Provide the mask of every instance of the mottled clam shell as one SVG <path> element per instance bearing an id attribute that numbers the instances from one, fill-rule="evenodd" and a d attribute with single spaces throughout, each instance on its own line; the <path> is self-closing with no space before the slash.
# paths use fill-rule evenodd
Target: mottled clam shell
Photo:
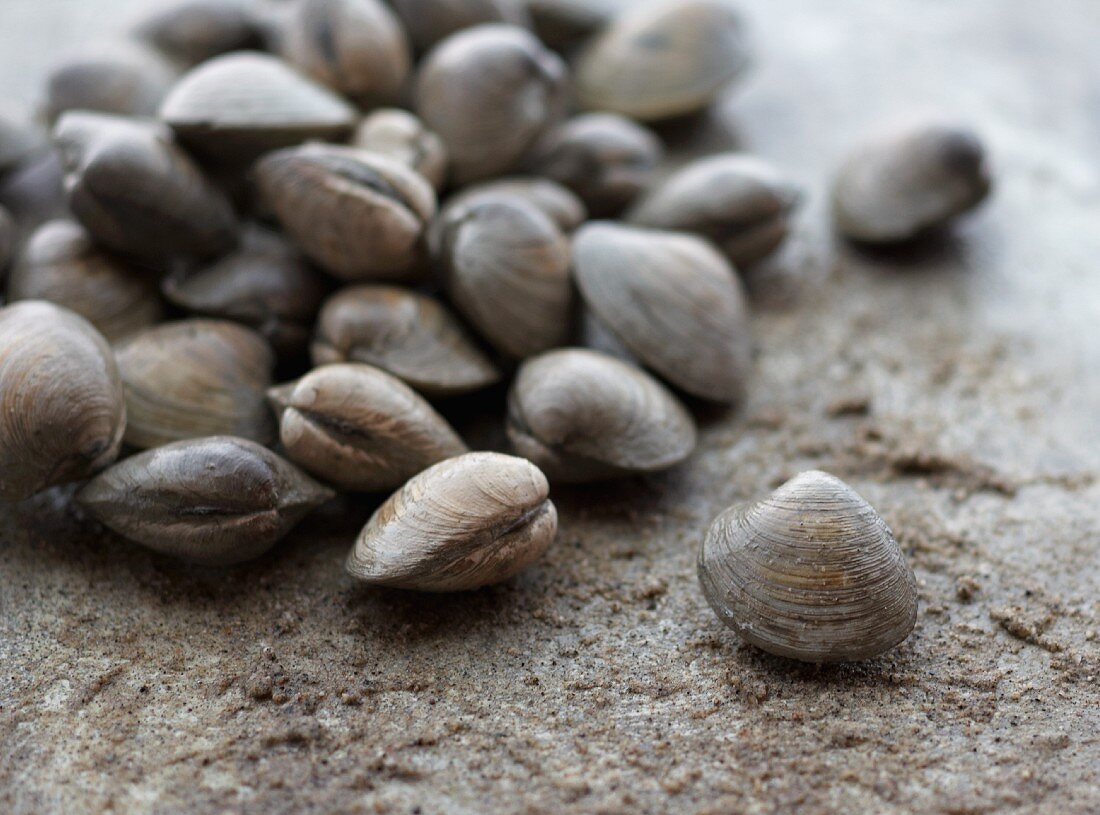
<path id="1" fill-rule="evenodd" d="M 158 7 L 138 21 L 131 29 L 134 36 L 145 42 L 181 65 L 192 67 L 220 55 L 237 51 L 263 48 L 265 38 L 256 3 L 249 0 L 178 0 L 168 5 Z"/>
<path id="2" fill-rule="evenodd" d="M 47 80 L 45 112 L 49 120 L 53 121 L 66 111 L 91 111 L 122 116 L 153 116 L 176 78 L 176 68 L 160 54 L 140 43 L 121 41 L 99 45 L 77 55 L 66 58 L 51 70 Z"/>
<path id="3" fill-rule="evenodd" d="M 467 452 L 467 447 L 443 417 L 402 381 L 375 367 L 359 364 L 332 364 L 314 370 L 288 388 L 278 388 L 268 393 L 280 411 L 280 439 L 289 459 L 322 480 L 344 490 L 359 492 L 392 491 L 432 464 Z"/>
<path id="4" fill-rule="evenodd" d="M 155 279 L 98 248 L 84 228 L 71 220 L 55 220 L 43 225 L 31 236 L 10 276 L 7 295 L 10 301 L 29 300 L 45 300 L 67 308 L 85 318 L 109 341 L 113 342 L 159 321 L 163 313 L 163 306 Z"/>
<path id="5" fill-rule="evenodd" d="M 408 41 L 399 21 L 390 9 L 379 0 L 299 0 L 285 31 L 282 47 L 283 55 L 307 75 L 365 107 L 396 101 L 405 84 L 411 68 L 411 58 Z"/>
<path id="6" fill-rule="evenodd" d="M 178 442 L 130 457 L 99 475 L 80 490 L 76 499 L 91 515 L 123 537 L 169 556 L 204 565 L 228 565 L 254 559 L 269 549 L 310 512 L 334 497 L 334 493 L 264 447 L 243 438 L 219 436 Z"/>
<path id="7" fill-rule="evenodd" d="M 696 233 L 712 240 L 737 267 L 745 267 L 768 256 L 781 245 L 789 233 L 791 217 L 801 197 L 799 188 L 781 175 L 765 161 L 749 155 L 731 153 L 712 156 L 691 162 L 668 178 L 640 201 L 629 217 L 630 222 L 652 228 Z"/>
<path id="8" fill-rule="evenodd" d="M 974 208 L 986 198 L 992 186 L 983 145 L 969 128 L 949 123 L 921 122 L 893 127 L 872 137 L 854 150 L 839 171 L 833 190 L 834 215 L 838 229 L 847 237 L 861 242 L 882 244 L 906 241 L 946 224 L 957 216 Z"/>
<path id="9" fill-rule="evenodd" d="M 211 265 L 192 274 L 172 276 L 164 280 L 163 289 L 166 298 L 175 305 L 197 315 L 233 320 L 251 327 L 267 339 L 280 357 L 298 357 L 306 353 L 318 311 L 330 288 L 328 282 L 277 234 L 258 227 L 245 230 L 241 248 Z"/>
<path id="10" fill-rule="evenodd" d="M 61 117 L 53 136 L 63 160 L 68 201 L 73 214 L 98 242 L 107 248 L 161 268 L 180 258 L 207 259 L 229 251 L 237 241 L 236 215 L 225 196 L 207 180 L 193 160 L 173 142 L 170 131 L 156 123 L 74 111 Z"/>
<path id="11" fill-rule="evenodd" d="M 668 469 L 685 460 L 696 445 L 695 423 L 683 405 L 659 382 L 633 365 L 591 350 L 572 348 L 552 351 L 523 362 L 509 394 L 507 432 L 515 450 L 541 468 L 552 482 L 580 483 Z"/>
<path id="12" fill-rule="evenodd" d="M 501 374 L 475 343 L 455 317 L 438 301 L 416 292 L 390 286 L 355 286 L 345 288 L 328 299 L 322 307 L 312 348 L 313 362 L 318 365 L 340 362 L 362 362 L 382 368 L 428 397 L 456 396 L 482 389 L 499 381 Z"/>
<path id="13" fill-rule="evenodd" d="M 538 559 L 552 543 L 557 529 L 557 511 L 549 499 L 549 486 L 544 474 L 528 461 L 495 453 L 471 453 L 436 464 L 410 480 L 377 510 L 359 536 L 346 562 L 350 575 L 370 584 L 433 592 L 465 591 L 508 580 Z"/>
<path id="14" fill-rule="evenodd" d="M 256 173 L 260 192 L 298 248 L 328 271 L 345 280 L 409 280 L 422 276 L 427 244 L 427 227 L 437 212 L 434 190 L 423 177 L 401 164 L 383 156 L 349 147 L 314 144 L 271 153 L 258 163 Z"/>
<path id="15" fill-rule="evenodd" d="M 399 16 L 417 51 L 422 54 L 449 36 L 461 30 L 488 23 L 503 23 L 521 26 L 528 26 L 529 20 L 520 0 L 390 0 L 390 4 Z"/>
<path id="16" fill-rule="evenodd" d="M 0 308 L 0 502 L 20 501 L 48 487 L 87 478 L 113 461 L 119 452 L 126 420 L 126 411 L 118 368 L 106 340 L 82 317 L 47 302 L 27 301 Z"/>
<path id="17" fill-rule="evenodd" d="M 729 509 L 714 521 L 699 552 L 698 571 L 703 593 L 719 618 L 748 642 L 774 654 L 809 662 L 858 661 L 881 654 L 904 640 L 914 627 L 917 613 L 917 590 L 914 575 L 890 530 L 873 508 L 844 482 L 819 470 L 800 474 L 757 503 Z"/>
<path id="18" fill-rule="evenodd" d="M 450 297 L 456 308 L 492 346 L 509 357 L 521 359 L 566 343 L 572 334 L 574 302 L 569 243 L 553 221 L 540 210 L 518 199 L 488 200 L 450 209 L 441 233 L 440 260 Z"/>
<path id="19" fill-rule="evenodd" d="M 592 217 L 606 217 L 618 214 L 649 186 L 664 152 L 661 142 L 649 129 L 620 115 L 607 113 L 593 113 L 576 116 L 548 132 L 535 148 L 528 165 L 532 172 L 556 181 L 576 193 L 584 203 Z"/>
<path id="20" fill-rule="evenodd" d="M 184 439 L 216 435 L 236 435 L 266 444 L 275 438 L 274 421 L 265 401 L 266 391 L 272 384 L 274 356 L 268 344 L 259 334 L 234 322 L 199 319 L 190 319 L 155 326 L 138 333 L 119 345 L 116 354 L 124 385 L 129 421 L 124 441 L 137 448 L 149 448 Z"/>
<path id="21" fill-rule="evenodd" d="M 575 277 L 586 305 L 634 356 L 668 382 L 690 394 L 713 401 L 732 402 L 741 398 L 752 364 L 752 341 L 748 310 L 742 285 L 726 259 L 705 240 L 692 235 L 635 228 L 608 222 L 592 222 L 577 231 L 573 243 Z"/>
<path id="22" fill-rule="evenodd" d="M 719 93 L 748 67 L 749 55 L 744 22 L 729 4 L 717 0 L 666 0 L 630 6 L 584 49 L 576 67 L 575 81 L 581 106 L 589 110 L 602 110 L 621 114 L 642 121 L 654 121 L 690 114 L 707 108 Z"/>
<path id="23" fill-rule="evenodd" d="M 377 109 L 361 121 L 351 141 L 353 147 L 374 152 L 401 163 L 418 173 L 430 182 L 436 190 L 442 189 L 447 177 L 448 158 L 445 145 L 439 136 L 425 127 L 415 115 L 397 108 Z"/>
<path id="24" fill-rule="evenodd" d="M 246 163 L 268 151 L 296 145 L 311 139 L 341 140 L 349 134 L 357 118 L 355 109 L 332 91 L 304 76 L 278 58 L 250 51 L 223 55 L 203 63 L 184 75 L 172 89 L 160 107 L 160 118 L 174 130 L 181 142 L 199 154 L 220 165 Z"/>
<path id="25" fill-rule="evenodd" d="M 416 89 L 416 112 L 429 128 L 441 136 L 450 154 L 452 182 L 462 185 L 500 175 L 517 167 L 538 138 L 559 119 L 563 106 L 566 71 L 563 61 L 523 28 L 496 24 L 473 27 L 452 35 L 433 49 L 422 62 Z"/>
<path id="26" fill-rule="evenodd" d="M 449 198 L 438 221 L 445 222 L 451 210 L 461 206 L 468 206 L 480 201 L 502 196 L 517 197 L 541 210 L 553 220 L 563 232 L 571 232 L 587 220 L 588 214 L 584 205 L 577 195 L 556 182 L 547 179 L 531 177 L 510 177 L 468 186 Z"/>

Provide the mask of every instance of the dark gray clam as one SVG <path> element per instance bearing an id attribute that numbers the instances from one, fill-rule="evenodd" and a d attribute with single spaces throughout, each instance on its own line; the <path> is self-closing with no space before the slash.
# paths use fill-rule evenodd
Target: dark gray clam
<path id="1" fill-rule="evenodd" d="M 505 23 L 526 27 L 529 21 L 520 0 L 390 0 L 390 4 L 399 16 L 417 51 L 422 54 L 447 37 L 463 29 L 490 23 Z"/>
<path id="2" fill-rule="evenodd" d="M 590 38 L 611 23 L 618 9 L 617 0 L 526 0 L 526 5 L 535 32 L 544 43 L 560 52 L 570 51 Z"/>
<path id="3" fill-rule="evenodd" d="M 0 281 L 2 281 L 15 251 L 16 225 L 14 220 L 5 207 L 0 206 Z"/>
<path id="4" fill-rule="evenodd" d="M 5 104 L 0 110 L 0 179 L 35 156 L 46 151 L 48 143 L 45 135 L 32 120 L 30 114 L 14 106 L 10 107 Z"/>
<path id="5" fill-rule="evenodd" d="M 47 80 L 45 108 L 47 116 L 51 122 L 67 111 L 92 111 L 123 116 L 153 116 L 177 76 L 175 67 L 161 55 L 140 43 L 121 41 L 103 44 L 66 59 L 52 69 Z"/>
<path id="6" fill-rule="evenodd" d="M 180 64 L 190 67 L 226 53 L 236 51 L 262 48 L 265 40 L 261 17 L 256 3 L 251 0 L 178 0 L 172 3 L 158 7 L 137 22 L 132 29 L 133 35 Z"/>
<path id="7" fill-rule="evenodd" d="M 496 24 L 477 26 L 452 35 L 435 47 L 422 62 L 416 89 L 416 111 L 425 124 L 442 138 L 450 154 L 452 180 L 460 185 L 504 174 L 517 166 L 541 135 L 560 117 L 563 103 L 566 69 L 560 58 L 541 44 L 532 34 L 518 27 Z"/>
<path id="8" fill-rule="evenodd" d="M 163 554 L 203 565 L 228 565 L 254 559 L 272 547 L 309 513 L 335 496 L 334 492 L 259 444 L 241 438 L 218 436 L 177 442 L 130 457 L 97 476 L 77 493 L 77 501 L 95 518 L 121 536 Z"/>
<path id="9" fill-rule="evenodd" d="M 752 156 L 731 153 L 712 156 L 694 161 L 676 172 L 643 198 L 629 216 L 630 221 L 646 227 L 695 233 L 711 239 L 737 267 L 744 267 L 767 257 L 781 245 L 790 231 L 791 219 L 801 197 L 799 189 L 764 161 Z"/>

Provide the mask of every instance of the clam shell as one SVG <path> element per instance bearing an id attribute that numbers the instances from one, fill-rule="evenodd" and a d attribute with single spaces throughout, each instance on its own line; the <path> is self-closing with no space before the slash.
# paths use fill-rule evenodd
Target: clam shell
<path id="1" fill-rule="evenodd" d="M 668 382 L 690 394 L 713 401 L 730 402 L 740 399 L 752 364 L 752 343 L 748 312 L 742 286 L 728 262 L 707 241 L 691 235 L 640 229 L 606 222 L 593 222 L 581 228 L 574 236 L 573 248 L 575 276 L 586 305 L 634 356 Z"/>
<path id="2" fill-rule="evenodd" d="M 616 0 L 526 0 L 527 10 L 531 18 L 534 30 L 540 40 L 559 52 L 570 51 L 610 24 L 617 10 Z"/>
<path id="3" fill-rule="evenodd" d="M 718 94 L 747 68 L 749 56 L 745 27 L 739 15 L 726 3 L 715 0 L 668 0 L 631 6 L 586 47 L 577 64 L 575 79 L 579 101 L 584 108 L 618 113 L 642 121 L 652 121 L 690 114 L 708 107 Z"/>
<path id="4" fill-rule="evenodd" d="M 369 584 L 436 592 L 464 591 L 507 580 L 537 560 L 553 542 L 557 527 L 557 511 L 549 499 L 549 484 L 540 470 L 526 460 L 494 453 L 471 453 L 436 464 L 410 480 L 377 510 L 359 536 L 346 562 L 349 574 Z"/>
<path id="5" fill-rule="evenodd" d="M 314 370 L 288 388 L 279 388 L 268 394 L 280 409 L 280 439 L 289 458 L 315 476 L 344 490 L 362 492 L 391 491 L 434 463 L 468 452 L 465 444 L 441 415 L 402 381 L 373 366 L 354 364 L 332 364 Z"/>
<path id="6" fill-rule="evenodd" d="M 48 487 L 87 478 L 113 461 L 119 452 L 126 420 L 126 411 L 118 368 L 106 340 L 83 318 L 67 310 L 45 302 L 27 301 L 0 308 L 0 501 L 20 501 Z"/>
<path id="7" fill-rule="evenodd" d="M 440 256 L 450 296 L 457 310 L 500 352 L 518 360 L 566 343 L 572 332 L 574 299 L 568 241 L 551 219 L 540 210 L 517 199 L 497 199 L 451 209 L 442 230 Z"/>
<path id="8" fill-rule="evenodd" d="M 172 128 L 182 143 L 212 161 L 223 164 L 248 162 L 268 151 L 296 145 L 311 139 L 340 140 L 349 134 L 356 120 L 355 110 L 333 92 L 302 75 L 278 58 L 261 53 L 239 52 L 216 57 L 194 68 L 177 82 L 160 107 L 160 118 Z"/>
<path id="9" fill-rule="evenodd" d="M 132 27 L 133 35 L 180 64 L 190 67 L 226 53 L 243 50 L 260 49 L 264 44 L 263 28 L 254 3 L 247 0 L 180 0 L 165 7 L 158 7 Z"/>
<path id="10" fill-rule="evenodd" d="M 125 443 L 140 448 L 154 447 L 179 440 L 216 435 L 234 435 L 264 443 L 274 440 L 275 426 L 264 397 L 271 384 L 274 356 L 267 342 L 254 331 L 229 321 L 191 319 L 164 324 L 142 331 L 118 346 L 116 354 L 123 381 L 129 417 Z"/>
<path id="11" fill-rule="evenodd" d="M 447 173 L 448 159 L 445 146 L 439 136 L 426 128 L 416 116 L 406 111 L 394 108 L 387 108 L 374 111 L 361 121 L 352 139 L 352 146 L 377 153 L 399 162 L 418 173 L 431 183 L 436 190 L 442 189 Z"/>
<path id="12" fill-rule="evenodd" d="M 494 24 L 474 27 L 450 36 L 433 49 L 422 62 L 416 89 L 416 111 L 425 124 L 442 138 L 450 155 L 452 180 L 460 185 L 502 174 L 516 167 L 542 134 L 561 116 L 566 72 L 565 64 L 527 31 L 513 26 Z"/>
<path id="13" fill-rule="evenodd" d="M 449 36 L 461 30 L 488 23 L 503 23 L 521 26 L 530 24 L 527 15 L 519 0 L 390 0 L 390 4 L 400 18 L 417 51 L 422 54 Z"/>
<path id="14" fill-rule="evenodd" d="M 15 251 L 16 229 L 15 221 L 4 207 L 0 205 L 0 280 L 1 282 Z"/>
<path id="15" fill-rule="evenodd" d="M 838 229 L 848 238 L 868 243 L 888 243 L 905 241 L 944 225 L 957 216 L 975 207 L 987 197 L 991 184 L 984 148 L 977 136 L 966 127 L 948 123 L 922 122 L 893 127 L 874 136 L 855 149 L 840 169 L 833 190 L 834 215 Z"/>
<path id="16" fill-rule="evenodd" d="M 176 68 L 161 55 L 140 43 L 121 41 L 99 45 L 59 63 L 50 71 L 47 81 L 45 111 L 49 120 L 53 121 L 66 111 L 91 111 L 122 116 L 153 116 L 176 78 Z"/>
<path id="17" fill-rule="evenodd" d="M 50 219 L 70 216 L 63 183 L 64 175 L 61 161 L 57 151 L 48 150 L 29 158 L 22 164 L 6 173 L 0 170 L 0 204 L 6 208 L 16 224 L 17 243 L 32 229 Z"/>
<path id="18" fill-rule="evenodd" d="M 256 171 L 260 192 L 296 245 L 308 256 L 329 271 L 345 280 L 408 280 L 422 275 L 428 226 L 436 212 L 435 194 L 430 184 L 415 172 L 385 157 L 353 148 L 316 144 L 271 153 L 259 162 Z"/>
<path id="19" fill-rule="evenodd" d="M 15 107 L 9 108 L 6 103 L 0 110 L 0 178 L 37 154 L 45 151 L 48 146 L 45 136 L 34 123 L 29 114 Z"/>
<path id="20" fill-rule="evenodd" d="M 97 248 L 85 229 L 73 221 L 56 220 L 43 225 L 32 235 L 10 277 L 7 295 L 10 301 L 29 300 L 45 300 L 67 308 L 85 318 L 109 341 L 115 341 L 136 331 L 159 322 L 164 311 L 155 279 L 129 266 L 123 261 Z"/>
<path id="21" fill-rule="evenodd" d="M 717 518 L 710 528 L 700 551 L 698 569 L 702 591 L 719 618 L 748 642 L 774 654 L 810 662 L 829 662 L 865 659 L 881 654 L 904 640 L 914 627 L 917 611 L 917 590 L 914 576 L 889 528 L 873 508 L 844 482 L 826 473 L 813 471 L 800 474 L 757 503 L 731 508 Z"/>
<path id="22" fill-rule="evenodd" d="M 530 177 L 510 177 L 468 186 L 449 198 L 438 221 L 445 222 L 451 210 L 460 206 L 468 206 L 480 201 L 504 196 L 517 197 L 541 210 L 553 220 L 563 232 L 571 232 L 581 225 L 588 217 L 587 211 L 582 201 L 572 192 L 556 182 L 546 179 Z"/>
<path id="23" fill-rule="evenodd" d="M 311 511 L 334 497 L 334 493 L 270 451 L 246 439 L 222 436 L 177 442 L 133 456 L 103 472 L 80 490 L 76 500 L 95 518 L 125 538 L 170 556 L 205 565 L 228 565 L 253 559 L 269 549 Z"/>
<path id="24" fill-rule="evenodd" d="M 329 288 L 329 284 L 294 251 L 280 235 L 257 227 L 246 230 L 241 248 L 210 266 L 188 275 L 167 277 L 163 285 L 164 296 L 174 304 L 194 314 L 237 321 L 251 327 L 267 339 L 281 357 L 299 357 L 307 351 L 315 319 Z"/>
<path id="25" fill-rule="evenodd" d="M 582 199 L 592 217 L 605 217 L 618 214 L 649 185 L 665 151 L 658 138 L 647 128 L 617 114 L 595 113 L 577 116 L 550 131 L 535 148 L 528 166 L 533 173 L 552 179 L 575 192 Z"/>
<path id="26" fill-rule="evenodd" d="M 411 57 L 407 39 L 399 21 L 390 9 L 379 0 L 299 0 L 283 36 L 282 51 L 284 56 L 307 75 L 365 107 L 396 101 L 411 69 Z"/>
<path id="27" fill-rule="evenodd" d="M 225 196 L 208 181 L 193 160 L 172 141 L 171 132 L 158 124 L 97 114 L 69 113 L 60 119 L 53 137 L 61 154 L 66 174 L 65 183 L 72 213 L 102 246 L 161 268 L 178 258 L 209 258 L 230 250 L 237 243 L 237 218 Z"/>
<path id="28" fill-rule="evenodd" d="M 313 360 L 317 366 L 337 362 L 362 362 L 382 368 L 428 397 L 455 396 L 479 390 L 500 381 L 500 373 L 473 341 L 459 322 L 438 301 L 413 291 L 387 286 L 356 286 L 346 288 L 329 298 L 322 307 L 312 348 Z"/>
<path id="29" fill-rule="evenodd" d="M 553 482 L 578 483 L 663 470 L 682 462 L 694 450 L 697 429 L 689 413 L 663 385 L 632 365 L 594 351 L 572 348 L 552 351 L 524 362 L 510 391 L 508 405 L 508 435 L 517 453 L 535 462 Z"/>
<path id="30" fill-rule="evenodd" d="M 690 163 L 671 176 L 644 198 L 629 216 L 631 222 L 646 227 L 695 233 L 711 239 L 737 267 L 744 267 L 763 259 L 780 246 L 790 232 L 790 219 L 801 197 L 799 189 L 764 161 L 751 156 L 731 153 L 707 157 Z"/>

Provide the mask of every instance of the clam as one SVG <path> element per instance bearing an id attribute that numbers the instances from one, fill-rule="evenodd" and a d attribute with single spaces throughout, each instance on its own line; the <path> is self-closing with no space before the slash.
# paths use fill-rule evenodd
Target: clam
<path id="1" fill-rule="evenodd" d="M 43 153 L 36 153 L 18 166 L 6 173 L 0 170 L 0 204 L 6 208 L 16 224 L 17 241 L 25 236 L 26 232 L 52 218 L 66 217 L 70 215 L 64 188 L 64 175 L 61 161 L 56 151 L 48 150 Z"/>
<path id="2" fill-rule="evenodd" d="M 557 511 L 548 498 L 549 486 L 544 474 L 528 460 L 485 452 L 462 455 L 434 465 L 409 481 L 378 509 L 361 532 L 346 562 L 350 575 L 370 584 L 433 592 L 466 591 L 509 579 L 538 559 L 552 543 L 557 529 Z"/>
<path id="3" fill-rule="evenodd" d="M 482 389 L 499 381 L 500 373 L 478 347 L 455 317 L 436 300 L 415 292 L 390 286 L 355 286 L 346 288 L 327 299 L 321 311 L 312 348 L 313 362 L 318 365 L 340 362 L 360 362 L 376 366 L 399 378 L 427 397 L 455 396 Z"/>
<path id="4" fill-rule="evenodd" d="M 257 164 L 256 174 L 261 195 L 297 246 L 308 256 L 334 275 L 346 280 L 407 280 L 422 275 L 426 249 L 426 231 L 437 210 L 434 190 L 424 178 L 396 161 L 362 150 L 342 146 L 314 144 L 270 153 Z"/>
<path id="5" fill-rule="evenodd" d="M 914 627 L 917 613 L 917 590 L 914 576 L 890 530 L 873 508 L 844 482 L 822 471 L 809 471 L 796 476 L 760 502 L 731 508 L 720 515 L 709 529 L 699 554 L 698 571 L 703 593 L 718 617 L 748 642 L 772 654 L 817 663 L 866 659 L 881 654 L 904 640 Z"/>
<path id="6" fill-rule="evenodd" d="M 313 475 L 343 490 L 362 492 L 392 491 L 432 464 L 465 453 L 468 449 L 448 423 L 421 397 L 400 380 L 373 366 L 358 364 L 335 364 L 319 367 L 288 387 L 269 390 L 269 396 L 280 412 L 280 439 L 288 457 Z"/>
<path id="7" fill-rule="evenodd" d="M 266 388 L 270 387 L 275 358 L 267 342 L 258 333 L 232 322 L 190 318 L 145 329 L 118 346 L 116 354 L 124 386 L 129 419 L 125 443 L 143 449 L 185 439 L 216 435 L 234 435 L 268 444 L 275 436 L 275 424 L 265 401 Z"/>
<path id="8" fill-rule="evenodd" d="M 167 277 L 163 285 L 164 296 L 172 303 L 194 314 L 236 321 L 251 327 L 267 339 L 281 357 L 298 357 L 307 350 L 315 318 L 330 286 L 280 235 L 258 227 L 245 229 L 241 247 L 213 264 L 194 273 Z"/>
<path id="9" fill-rule="evenodd" d="M 516 452 L 536 463 L 553 482 L 579 483 L 667 469 L 685 460 L 695 447 L 696 427 L 687 410 L 663 385 L 633 365 L 588 349 L 571 348 L 552 351 L 523 362 L 508 397 L 508 435 Z"/>
<path id="10" fill-rule="evenodd" d="M 447 37 L 463 29 L 489 23 L 505 23 L 525 27 L 529 21 L 520 0 L 390 0 L 390 4 L 400 18 L 417 51 L 423 53 Z"/>
<path id="11" fill-rule="evenodd" d="M 299 144 L 311 139 L 340 140 L 349 134 L 356 120 L 355 110 L 332 91 L 304 76 L 276 57 L 255 52 L 237 52 L 214 58 L 192 69 L 177 82 L 160 107 L 159 117 L 170 126 L 183 144 L 205 158 L 222 165 L 242 165 L 269 151 Z"/>
<path id="12" fill-rule="evenodd" d="M 640 3 L 623 12 L 585 48 L 578 61 L 575 75 L 578 98 L 585 109 L 616 112 L 640 121 L 654 121 L 690 114 L 707 108 L 720 92 L 744 71 L 750 59 L 743 19 L 726 3 L 718 0 L 661 0 L 651 3 Z"/>
<path id="13" fill-rule="evenodd" d="M 126 420 L 126 410 L 118 369 L 106 340 L 82 317 L 47 302 L 27 301 L 0 308 L 0 502 L 20 501 L 50 486 L 86 479 L 113 461 L 119 452 Z"/>
<path id="14" fill-rule="evenodd" d="M 167 6 L 157 8 L 138 22 L 132 29 L 134 35 L 178 63 L 191 67 L 223 54 L 241 50 L 260 49 L 264 43 L 263 31 L 255 3 L 247 0 L 179 0 Z"/>
<path id="15" fill-rule="evenodd" d="M 220 255 L 233 247 L 237 239 L 237 219 L 226 197 L 208 181 L 193 160 L 173 142 L 170 131 L 158 124 L 98 114 L 73 112 L 61 117 L 53 137 L 62 157 L 66 175 L 65 182 L 71 211 L 98 242 L 109 249 L 162 268 L 177 258 L 206 258 Z"/>
<path id="16" fill-rule="evenodd" d="M 713 401 L 730 402 L 740 399 L 752 364 L 752 344 L 748 312 L 742 286 L 726 259 L 709 242 L 692 235 L 643 229 L 605 222 L 594 222 L 579 229 L 573 240 L 573 256 L 576 279 L 585 303 L 594 314 L 638 360 L 677 387 L 690 394 Z"/>
<path id="17" fill-rule="evenodd" d="M 1 282 L 15 251 L 16 225 L 12 217 L 4 207 L 0 205 L 0 280 Z"/>
<path id="18" fill-rule="evenodd" d="M 791 216 L 801 197 L 799 189 L 765 162 L 752 156 L 731 153 L 712 156 L 692 162 L 671 176 L 645 197 L 630 214 L 631 221 L 642 226 L 699 234 L 712 240 L 737 267 L 744 267 L 767 257 L 781 245 L 789 233 Z"/>
<path id="19" fill-rule="evenodd" d="M 516 198 L 483 201 L 450 209 L 441 231 L 439 255 L 450 297 L 457 310 L 500 352 L 517 360 L 565 343 L 572 332 L 574 298 L 568 241 L 551 219 L 537 208 Z"/>
<path id="20" fill-rule="evenodd" d="M 394 14 L 381 0 L 299 0 L 285 31 L 281 48 L 284 56 L 307 75 L 365 107 L 396 101 L 411 70 L 411 58 L 406 35 Z"/>
<path id="21" fill-rule="evenodd" d="M 273 546 L 310 512 L 334 497 L 334 493 L 270 451 L 250 440 L 225 436 L 180 441 L 127 458 L 96 477 L 77 493 L 76 499 L 93 517 L 125 538 L 172 557 L 204 565 L 230 565 L 258 557 Z"/>
<path id="22" fill-rule="evenodd" d="M 139 43 L 120 41 L 98 46 L 63 61 L 51 69 L 47 82 L 45 112 L 51 122 L 69 110 L 91 111 L 126 116 L 150 116 L 155 114 L 159 105 L 176 78 L 175 68 L 163 56 Z"/>
<path id="23" fill-rule="evenodd" d="M 45 151 L 48 146 L 45 136 L 32 121 L 29 115 L 14 107 L 9 108 L 6 104 L 0 110 L 0 178 L 37 155 Z"/>
<path id="24" fill-rule="evenodd" d="M 905 241 L 942 226 L 981 203 L 990 191 L 991 183 L 984 147 L 976 135 L 966 127 L 949 123 L 919 122 L 894 127 L 872 137 L 855 149 L 840 169 L 833 188 L 833 205 L 837 227 L 848 238 L 867 243 L 884 244 Z"/>
<path id="25" fill-rule="evenodd" d="M 444 223 L 450 211 L 456 207 L 472 205 L 477 202 L 502 196 L 516 197 L 535 206 L 547 215 L 565 232 L 571 232 L 588 219 L 587 211 L 582 201 L 572 192 L 556 182 L 546 179 L 531 177 L 510 177 L 468 186 L 449 198 L 439 220 Z"/>
<path id="26" fill-rule="evenodd" d="M 71 220 L 57 220 L 46 223 L 33 233 L 9 279 L 8 300 L 45 300 L 67 308 L 85 318 L 110 342 L 160 321 L 163 309 L 155 279 L 98 248 L 84 228 Z"/>
<path id="27" fill-rule="evenodd" d="M 399 162 L 420 174 L 438 190 L 442 189 L 446 179 L 448 159 L 445 146 L 439 136 L 426 128 L 416 116 L 404 110 L 393 108 L 377 109 L 362 120 L 355 132 L 351 142 L 352 146 L 377 153 Z"/>
<path id="28" fill-rule="evenodd" d="M 435 47 L 422 61 L 416 89 L 416 112 L 429 128 L 441 136 L 450 155 L 452 180 L 459 186 L 505 173 L 517 166 L 541 135 L 559 118 L 563 105 L 566 68 L 561 59 L 525 30 L 513 26 L 496 24 L 477 26 L 452 35 Z"/>
<path id="29" fill-rule="evenodd" d="M 528 164 L 533 173 L 552 179 L 570 189 L 580 197 L 593 217 L 604 217 L 617 214 L 635 199 L 650 183 L 664 152 L 661 143 L 650 130 L 620 115 L 608 113 L 592 113 L 575 117 L 550 131 L 537 145 Z"/>
<path id="30" fill-rule="evenodd" d="M 571 50 L 610 24 L 615 15 L 616 0 L 525 0 L 535 33 L 547 45 L 560 52 Z"/>

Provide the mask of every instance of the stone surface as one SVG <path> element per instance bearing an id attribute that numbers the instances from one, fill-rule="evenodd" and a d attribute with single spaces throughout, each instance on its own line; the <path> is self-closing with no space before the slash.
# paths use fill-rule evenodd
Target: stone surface
<path id="1" fill-rule="evenodd" d="M 257 563 L 226 571 L 189 569 L 85 528 L 59 493 L 0 513 L 0 812 L 460 813 L 659 812 L 1091 813 L 1100 807 L 1100 435 L 1095 431 L 1100 392 L 1100 283 L 1100 88 L 1094 0 L 896 0 L 754 0 L 745 4 L 760 44 L 755 73 L 697 138 L 682 126 L 664 131 L 682 154 L 733 142 L 774 162 L 811 190 L 797 243 L 781 262 L 753 273 L 760 363 L 748 402 L 731 414 L 706 413 L 699 453 L 675 473 L 603 487 L 553 491 L 563 521 L 559 541 L 540 565 L 508 585 L 464 596 L 426 597 L 357 587 L 341 568 L 356 525 L 318 517 Z M 695 549 L 710 519 L 730 502 L 754 497 L 809 466 L 826 469 L 847 480 L 881 511 L 910 557 L 921 588 L 920 618 L 912 638 L 885 657 L 862 664 L 815 669 L 772 658 L 740 643 L 709 611 L 695 582 Z M 999 184 L 990 203 L 947 237 L 907 251 L 869 254 L 833 243 L 823 216 L 828 177 L 853 142 L 878 122 L 918 106 L 969 119 L 989 141 Z M 27 97 L 56 51 L 114 25 L 103 1 L 3 0 L 0 74 Z M 351 508 L 363 520 L 372 506 L 357 500 Z"/>

